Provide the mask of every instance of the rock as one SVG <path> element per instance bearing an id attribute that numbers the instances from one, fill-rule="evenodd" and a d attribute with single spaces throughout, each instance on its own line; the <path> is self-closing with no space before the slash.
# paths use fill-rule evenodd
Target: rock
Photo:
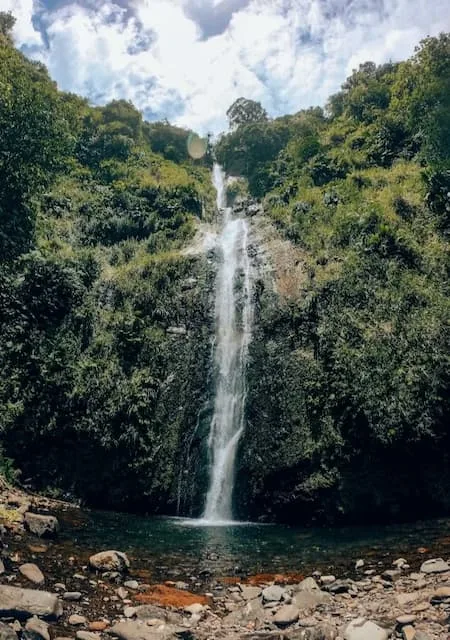
<path id="1" fill-rule="evenodd" d="M 285 593 L 284 589 L 277 585 L 272 585 L 274 586 L 266 587 L 262 592 L 263 602 L 277 602 L 281 601 Z"/>
<path id="2" fill-rule="evenodd" d="M 352 589 L 353 585 L 352 581 L 348 580 L 338 580 L 324 587 L 324 588 L 328 593 L 337 594 L 341 593 L 345 593 Z"/>
<path id="3" fill-rule="evenodd" d="M 58 591 L 66 591 L 66 587 L 65 584 L 61 583 L 55 583 L 54 585 L 54 589 Z"/>
<path id="4" fill-rule="evenodd" d="M 326 576 L 321 576 L 320 581 L 322 585 L 327 585 L 331 584 L 336 581 L 336 577 L 332 575 L 324 575 Z"/>
<path id="5" fill-rule="evenodd" d="M 417 618 L 418 617 L 412 614 L 406 614 L 400 616 L 396 618 L 396 621 L 399 626 L 411 625 L 412 624 L 416 621 Z"/>
<path id="6" fill-rule="evenodd" d="M 28 512 L 24 517 L 26 526 L 29 531 L 39 537 L 55 537 L 59 531 L 59 523 L 56 517 L 36 514 Z"/>
<path id="7" fill-rule="evenodd" d="M 440 573 L 445 572 L 450 570 L 450 566 L 441 557 L 436 559 L 432 559 L 425 562 L 421 565 L 420 572 L 428 574 Z"/>
<path id="8" fill-rule="evenodd" d="M 128 591 L 123 587 L 119 587 L 116 592 L 119 597 L 123 600 L 125 600 L 126 599 L 128 595 Z"/>
<path id="9" fill-rule="evenodd" d="M 135 580 L 124 581 L 124 587 L 128 588 L 129 589 L 135 590 L 139 589 L 139 583 Z"/>
<path id="10" fill-rule="evenodd" d="M 182 638 L 182 633 L 186 634 L 185 637 L 189 637 L 188 633 L 192 636 L 185 628 L 181 628 L 177 626 L 163 623 L 150 627 L 146 623 L 139 621 L 125 621 L 117 623 L 106 632 L 111 635 L 117 637 L 121 640 L 174 640 L 177 638 Z"/>
<path id="11" fill-rule="evenodd" d="M 68 618 L 68 622 L 70 625 L 77 626 L 86 624 L 87 620 L 85 616 L 78 614 L 73 614 Z"/>
<path id="12" fill-rule="evenodd" d="M 316 581 L 311 577 L 307 577 L 306 579 L 296 585 L 295 584 L 294 590 L 297 591 L 320 591 L 320 588 Z"/>
<path id="13" fill-rule="evenodd" d="M 80 592 L 65 592 L 63 595 L 63 599 L 69 601 L 77 601 L 81 599 L 82 595 L 82 593 Z"/>
<path id="14" fill-rule="evenodd" d="M 387 631 L 376 624 L 363 618 L 357 618 L 350 623 L 347 627 L 344 634 L 344 640 L 388 640 L 389 634 Z"/>
<path id="15" fill-rule="evenodd" d="M 450 587 L 444 587 L 446 586 L 438 588 L 432 595 L 431 600 L 432 605 L 433 604 L 439 604 L 449 599 L 450 599 Z"/>
<path id="16" fill-rule="evenodd" d="M 15 631 L 8 625 L 2 622 L 0 622 L 0 640 L 17 640 L 17 635 Z"/>
<path id="17" fill-rule="evenodd" d="M 4 574 L 5 573 L 5 569 L 3 561 L 0 558 L 0 575 Z"/>
<path id="18" fill-rule="evenodd" d="M 101 571 L 112 571 L 125 572 L 129 569 L 130 565 L 129 561 L 125 553 L 114 550 L 109 550 L 107 551 L 99 552 L 89 558 L 89 565 L 94 569 Z"/>
<path id="19" fill-rule="evenodd" d="M 25 619 L 35 615 L 43 618 L 52 619 L 59 618 L 63 612 L 63 607 L 61 602 L 56 595 L 48 592 L 22 588 L 0 585 L 0 617 L 15 617 L 19 619 Z"/>
<path id="20" fill-rule="evenodd" d="M 195 615 L 203 612 L 205 607 L 202 604 L 198 603 L 194 603 L 185 607 L 184 606 L 184 611 L 192 615 Z"/>
<path id="21" fill-rule="evenodd" d="M 338 632 L 335 626 L 327 623 L 323 623 L 318 625 L 311 628 L 306 629 L 303 633 L 303 638 L 306 640 L 335 640 L 338 636 Z"/>
<path id="22" fill-rule="evenodd" d="M 281 607 L 276 613 L 272 620 L 277 626 L 281 627 L 285 627 L 290 625 L 296 622 L 299 618 L 299 609 L 295 605 L 289 604 Z"/>
<path id="23" fill-rule="evenodd" d="M 365 566 L 363 565 L 365 564 L 363 559 L 358 559 L 355 564 L 355 569 L 357 570 Z"/>
<path id="24" fill-rule="evenodd" d="M 407 565 L 407 561 L 403 558 L 399 558 L 399 559 L 394 560 L 392 564 L 398 568 L 399 569 L 400 569 L 405 565 Z"/>
<path id="25" fill-rule="evenodd" d="M 108 627 L 108 623 L 107 622 L 103 620 L 98 620 L 100 621 L 94 621 L 89 623 L 87 628 L 91 631 L 103 631 Z"/>
<path id="26" fill-rule="evenodd" d="M 166 610 L 154 604 L 148 604 L 146 605 L 141 605 L 135 608 L 135 613 L 136 617 L 140 620 L 145 620 L 153 618 L 157 618 L 161 620 L 166 620 Z"/>
<path id="27" fill-rule="evenodd" d="M 166 329 L 166 333 L 176 336 L 183 336 L 187 334 L 187 330 L 185 326 L 171 326 Z"/>
<path id="28" fill-rule="evenodd" d="M 50 637 L 48 624 L 38 618 L 35 616 L 28 620 L 25 626 L 25 630 L 30 633 L 39 640 L 50 640 Z"/>
<path id="29" fill-rule="evenodd" d="M 38 585 L 42 585 L 45 579 L 43 574 L 37 565 L 32 563 L 27 563 L 19 566 L 19 572 L 30 581 Z"/>
<path id="30" fill-rule="evenodd" d="M 400 577 L 401 573 L 400 570 L 396 570 L 390 569 L 383 572 L 382 577 L 383 578 L 388 581 L 393 582 L 396 578 Z"/>
<path id="31" fill-rule="evenodd" d="M 422 631 L 416 631 L 415 633 L 414 640 L 431 640 L 429 635 L 427 634 Z"/>
<path id="32" fill-rule="evenodd" d="M 261 588 L 256 586 L 252 586 L 240 585 L 239 587 L 241 594 L 242 598 L 246 601 L 252 600 L 258 597 L 261 593 Z"/>
<path id="33" fill-rule="evenodd" d="M 416 635 L 416 631 L 414 627 L 410 625 L 409 625 L 402 627 L 402 636 L 403 640 L 415 640 Z"/>
<path id="34" fill-rule="evenodd" d="M 124 608 L 123 613 L 126 618 L 133 618 L 136 614 L 136 607 L 130 606 L 128 606 Z"/>
<path id="35" fill-rule="evenodd" d="M 294 594 L 292 602 L 297 608 L 301 610 L 312 609 L 331 600 L 331 596 L 318 588 L 317 590 L 305 591 L 300 591 Z"/>
<path id="36" fill-rule="evenodd" d="M 80 630 L 76 632 L 76 636 L 77 640 L 100 640 L 101 637 L 100 634 L 95 633 L 87 631 Z"/>

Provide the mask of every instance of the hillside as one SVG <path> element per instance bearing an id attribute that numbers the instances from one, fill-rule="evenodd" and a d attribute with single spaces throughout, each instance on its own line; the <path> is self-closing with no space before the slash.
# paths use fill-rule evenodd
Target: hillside
<path id="1" fill-rule="evenodd" d="M 284 293 L 262 278 L 257 289 L 257 319 L 251 351 L 247 433 L 242 441 L 238 482 L 241 513 L 300 522 L 341 518 L 359 521 L 441 513 L 450 509 L 449 445 L 449 335 L 448 244 L 450 200 L 450 35 L 424 41 L 410 60 L 397 64 L 362 64 L 328 102 L 325 112 L 318 107 L 273 120 L 249 101 L 230 107 L 231 131 L 218 142 L 216 154 L 228 173 L 245 178 L 230 188 L 231 198 L 246 191 L 263 201 L 264 214 L 282 240 L 289 242 L 292 263 Z M 239 119 L 242 104 L 255 118 Z"/>

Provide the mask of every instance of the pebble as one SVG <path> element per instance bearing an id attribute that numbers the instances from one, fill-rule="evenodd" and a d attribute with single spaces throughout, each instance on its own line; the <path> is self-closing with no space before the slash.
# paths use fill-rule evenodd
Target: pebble
<path id="1" fill-rule="evenodd" d="M 31 582 L 37 585 L 42 585 L 45 580 L 44 576 L 42 572 L 36 564 L 30 563 L 25 563 L 19 567 L 19 572 Z"/>
<path id="2" fill-rule="evenodd" d="M 321 576 L 320 581 L 322 585 L 327 585 L 331 584 L 336 581 L 336 577 L 332 575 L 323 575 L 325 576 Z"/>
<path id="3" fill-rule="evenodd" d="M 82 596 L 81 592 L 65 592 L 63 595 L 63 599 L 69 601 L 76 601 L 80 600 Z"/>
<path id="4" fill-rule="evenodd" d="M 128 591 L 123 587 L 119 587 L 116 592 L 119 597 L 123 600 L 127 598 L 128 594 Z"/>
<path id="5" fill-rule="evenodd" d="M 363 559 L 358 559 L 355 564 L 355 569 L 357 570 L 363 567 L 364 565 L 365 564 Z"/>
<path id="6" fill-rule="evenodd" d="M 87 620 L 85 617 L 79 614 L 73 614 L 68 618 L 68 623 L 75 626 L 82 625 L 86 624 Z"/>
<path id="7" fill-rule="evenodd" d="M 55 583 L 54 588 L 57 591 L 66 591 L 66 585 L 62 583 Z"/>
<path id="8" fill-rule="evenodd" d="M 94 621 L 89 623 L 87 628 L 91 631 L 103 631 L 108 627 L 108 623 L 106 621 L 100 620 L 98 621 Z"/>
<path id="9" fill-rule="evenodd" d="M 406 614 L 398 617 L 396 619 L 397 624 L 401 626 L 410 625 L 416 621 L 418 617 L 412 614 Z"/>
<path id="10" fill-rule="evenodd" d="M 137 590 L 139 587 L 139 583 L 135 580 L 130 580 L 125 582 L 124 583 L 124 587 L 129 588 L 127 589 Z"/>
<path id="11" fill-rule="evenodd" d="M 136 608 L 132 606 L 128 606 L 124 608 L 123 613 L 126 618 L 131 618 L 135 616 L 136 614 Z"/>

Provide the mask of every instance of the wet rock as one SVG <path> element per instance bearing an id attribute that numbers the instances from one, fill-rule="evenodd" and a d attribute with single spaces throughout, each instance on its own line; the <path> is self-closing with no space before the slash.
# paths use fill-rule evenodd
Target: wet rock
<path id="1" fill-rule="evenodd" d="M 29 531 L 39 537 L 55 537 L 59 531 L 59 523 L 56 517 L 52 516 L 43 515 L 27 512 L 24 517 L 26 526 Z"/>
<path id="2" fill-rule="evenodd" d="M 17 635 L 15 631 L 8 625 L 2 622 L 0 622 L 0 640 L 17 640 Z"/>
<path id="3" fill-rule="evenodd" d="M 266 587 L 262 592 L 263 602 L 278 602 L 282 600 L 285 594 L 285 590 L 277 585 L 272 585 L 274 586 Z"/>
<path id="4" fill-rule="evenodd" d="M 63 612 L 63 607 L 61 602 L 56 595 L 48 592 L 22 588 L 0 585 L 0 617 L 15 617 L 19 619 L 25 619 L 35 615 L 43 618 L 52 619 L 59 618 Z"/>
<path id="5" fill-rule="evenodd" d="M 42 585 L 45 581 L 44 576 L 42 572 L 36 564 L 30 563 L 25 563 L 19 567 L 19 572 L 31 582 L 38 585 Z"/>
<path id="6" fill-rule="evenodd" d="M 273 618 L 273 622 L 280 627 L 285 627 L 290 625 L 296 622 L 299 618 L 299 609 L 294 605 L 290 604 L 283 606 L 278 610 Z"/>
<path id="7" fill-rule="evenodd" d="M 78 601 L 82 598 L 82 593 L 77 591 L 75 592 L 65 592 L 63 595 L 63 599 L 67 601 Z"/>
<path id="8" fill-rule="evenodd" d="M 420 572 L 428 574 L 440 573 L 445 572 L 450 570 L 450 566 L 441 557 L 436 559 L 432 559 L 425 562 L 421 565 Z"/>
<path id="9" fill-rule="evenodd" d="M 110 550 L 106 551 L 100 552 L 89 558 L 89 565 L 94 569 L 101 571 L 110 571 L 125 572 L 130 568 L 130 563 L 125 553 L 114 550 Z"/>
<path id="10" fill-rule="evenodd" d="M 344 634 L 344 640 L 388 640 L 389 634 L 386 630 L 374 623 L 363 618 L 358 618 L 351 622 L 347 627 Z"/>
<path id="11" fill-rule="evenodd" d="M 68 623 L 73 626 L 85 625 L 87 621 L 86 617 L 82 615 L 78 614 L 73 614 L 68 618 Z"/>
<path id="12" fill-rule="evenodd" d="M 28 637 L 32 636 L 31 637 L 37 640 L 50 640 L 49 625 L 35 616 L 28 620 L 25 626 L 25 629 L 28 633 Z"/>

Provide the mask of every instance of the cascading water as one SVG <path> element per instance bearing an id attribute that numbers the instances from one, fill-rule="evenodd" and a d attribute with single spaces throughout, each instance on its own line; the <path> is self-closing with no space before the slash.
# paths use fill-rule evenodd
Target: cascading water
<path id="1" fill-rule="evenodd" d="M 209 437 L 210 462 L 210 482 L 203 519 L 212 522 L 232 520 L 232 501 L 235 461 L 238 443 L 244 427 L 244 413 L 246 394 L 246 365 L 251 329 L 252 311 L 251 288 L 251 269 L 247 251 L 248 239 L 248 227 L 246 219 L 233 217 L 231 209 L 226 207 L 225 183 L 222 169 L 216 163 L 213 170 L 213 181 L 217 191 L 217 206 L 223 213 L 223 226 L 217 242 L 221 256 L 221 260 L 216 283 L 216 338 L 215 349 L 216 389 L 214 408 Z"/>

